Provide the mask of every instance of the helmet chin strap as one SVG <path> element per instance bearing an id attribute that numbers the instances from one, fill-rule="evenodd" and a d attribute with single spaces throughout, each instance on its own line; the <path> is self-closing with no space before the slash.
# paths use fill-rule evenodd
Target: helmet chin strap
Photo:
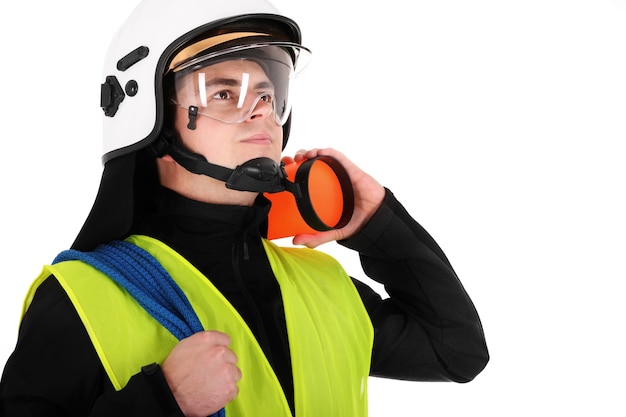
<path id="1" fill-rule="evenodd" d="M 157 156 L 161 156 L 167 153 L 181 166 L 192 173 L 204 175 L 223 181 L 228 189 L 241 191 L 274 193 L 286 190 L 298 197 L 302 196 L 299 185 L 289 181 L 282 162 L 279 164 L 270 158 L 262 157 L 252 159 L 233 169 L 210 163 L 203 155 L 192 152 L 181 145 L 175 133 L 165 129 L 159 140 L 160 144 L 152 147 L 152 153 Z"/>

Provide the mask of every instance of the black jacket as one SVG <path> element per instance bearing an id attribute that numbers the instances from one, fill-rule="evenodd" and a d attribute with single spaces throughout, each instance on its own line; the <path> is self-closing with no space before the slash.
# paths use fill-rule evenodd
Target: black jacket
<path id="1" fill-rule="evenodd" d="M 470 381 L 487 365 L 488 353 L 480 320 L 471 300 L 461 284 L 443 252 L 426 231 L 409 215 L 388 190 L 383 204 L 373 217 L 358 234 L 340 244 L 359 252 L 362 265 L 367 276 L 384 285 L 389 297 L 385 299 L 361 281 L 353 280 L 373 323 L 375 332 L 371 371 L 372 376 L 419 381 Z M 0 415 L 8 417 L 39 416 L 51 417 L 60 416 L 182 416 L 160 370 L 139 371 L 120 392 L 115 391 L 70 300 L 55 279 L 47 279 L 40 287 L 21 324 L 16 348 L 6 364 L 0 385 Z M 187 199 L 163 189 L 158 210 L 135 227 L 134 233 L 146 234 L 161 240 L 176 250 L 207 276 L 236 308 L 251 328 L 278 376 L 292 410 L 294 402 L 289 349 L 280 292 L 262 247 L 261 239 L 269 208 L 266 201 L 251 207 L 208 205 Z"/>

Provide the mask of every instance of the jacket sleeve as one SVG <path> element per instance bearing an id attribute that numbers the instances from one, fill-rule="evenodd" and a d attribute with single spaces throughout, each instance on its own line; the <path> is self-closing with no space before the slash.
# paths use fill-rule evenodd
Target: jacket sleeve
<path id="1" fill-rule="evenodd" d="M 429 234 L 412 218 L 388 189 L 383 204 L 361 231 L 354 236 L 338 243 L 359 252 L 363 270 L 368 277 L 383 285 L 389 297 L 385 299 L 362 282 L 354 280 L 371 318 L 375 330 L 371 375 L 375 376 L 420 381 L 445 381 L 468 382 L 481 372 L 489 360 L 489 356 L 480 319 L 472 302 L 442 250 Z"/>
<path id="2" fill-rule="evenodd" d="M 54 277 L 49 277 L 39 287 L 32 302 L 21 323 L 16 347 L 6 364 L 0 384 L 0 415 L 8 417 L 28 416 L 55 417 L 85 416 L 94 417 L 114 416 L 121 417 L 136 417 L 149 415 L 159 417 L 179 417 L 183 416 L 159 368 L 155 366 L 148 367 L 145 371 L 139 370 L 122 390 L 115 391 L 70 300 Z"/>

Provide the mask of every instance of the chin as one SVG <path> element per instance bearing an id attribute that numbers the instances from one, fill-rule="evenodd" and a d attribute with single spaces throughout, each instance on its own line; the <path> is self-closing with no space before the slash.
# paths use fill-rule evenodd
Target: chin
<path id="1" fill-rule="evenodd" d="M 273 160 L 278 163 L 280 163 L 280 161 L 281 157 L 279 153 L 277 156 L 276 152 L 270 151 L 266 152 L 253 152 L 249 153 L 247 158 L 242 162 L 245 162 L 249 160 L 263 157 L 272 159 Z"/>

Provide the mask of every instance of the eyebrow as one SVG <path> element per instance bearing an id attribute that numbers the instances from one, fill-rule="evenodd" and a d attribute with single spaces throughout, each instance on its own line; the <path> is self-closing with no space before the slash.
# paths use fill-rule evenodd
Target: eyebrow
<path id="1" fill-rule="evenodd" d="M 228 78 L 213 78 L 205 82 L 205 86 L 210 86 L 221 85 L 237 87 L 241 86 L 241 81 L 236 79 Z M 257 89 L 260 88 L 264 88 L 273 87 L 272 81 L 263 81 L 256 84 L 253 88 Z"/>

